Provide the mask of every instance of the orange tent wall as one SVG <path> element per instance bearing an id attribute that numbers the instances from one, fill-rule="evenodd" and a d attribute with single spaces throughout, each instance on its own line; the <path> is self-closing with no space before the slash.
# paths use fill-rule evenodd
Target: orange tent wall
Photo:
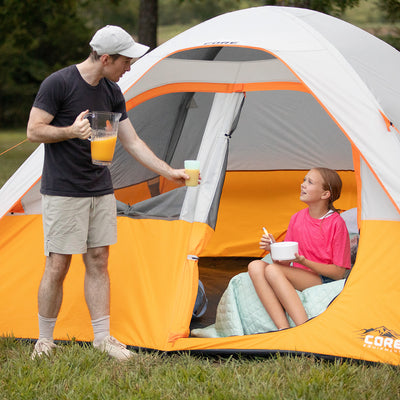
<path id="1" fill-rule="evenodd" d="M 130 345 L 159 349 L 165 348 L 168 342 L 189 335 L 189 325 L 197 291 L 198 278 L 197 261 L 187 259 L 188 254 L 197 255 L 205 244 L 212 231 L 207 225 L 182 221 L 136 220 L 124 217 L 118 217 L 118 243 L 111 247 L 109 265 L 111 288 L 111 332 L 120 340 Z M 0 251 L 2 258 L 0 277 L 2 283 L 0 313 L 0 334 L 24 338 L 38 338 L 37 309 L 37 291 L 44 267 L 43 243 L 41 221 L 41 215 L 33 216 L 7 216 L 0 220 Z M 68 340 L 72 338 L 83 341 L 91 341 L 93 337 L 89 314 L 85 305 L 83 289 L 84 269 L 81 256 L 74 255 L 64 286 L 64 299 L 54 334 L 56 340 Z"/>
<path id="2" fill-rule="evenodd" d="M 45 260 L 43 246 L 42 220 L 40 215 L 32 216 L 5 216 L 0 221 L 0 280 L 1 284 L 0 321 L 0 334 L 26 338 L 38 338 L 37 310 L 37 295 L 40 279 L 43 272 Z"/>
<path id="3" fill-rule="evenodd" d="M 258 246 L 263 226 L 278 240 L 282 240 L 292 215 L 306 206 L 299 200 L 300 186 L 307 171 L 231 171 L 226 174 L 215 231 L 206 248 L 202 251 L 201 256 L 242 256 L 255 257 L 264 255 Z M 353 171 L 339 171 L 343 184 L 342 194 L 340 198 L 335 204 L 337 208 L 346 210 L 357 206 L 357 191 L 356 182 Z"/>
<path id="4" fill-rule="evenodd" d="M 200 350 L 205 349 L 239 351 L 249 349 L 264 352 L 283 351 L 307 353 L 356 359 L 400 365 L 400 321 L 398 317 L 398 309 L 400 302 L 400 276 L 398 268 L 398 244 L 400 240 L 400 221 L 362 221 L 361 228 L 362 233 L 356 263 L 343 290 L 324 313 L 300 326 L 282 331 L 263 334 L 212 339 L 189 338 L 176 341 L 169 350 Z M 365 336 L 367 330 L 371 331 Z"/>

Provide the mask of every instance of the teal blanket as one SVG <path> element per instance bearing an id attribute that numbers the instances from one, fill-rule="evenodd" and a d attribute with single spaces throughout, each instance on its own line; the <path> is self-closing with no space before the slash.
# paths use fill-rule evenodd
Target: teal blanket
<path id="1" fill-rule="evenodd" d="M 232 278 L 218 305 L 215 324 L 209 326 L 205 328 L 197 329 L 192 330 L 191 335 L 197 337 L 221 337 L 262 333 L 277 330 L 275 325 L 264 308 L 256 293 L 252 282 L 247 272 L 236 275 Z M 341 291 L 344 285 L 345 279 L 312 287 L 298 293 L 309 318 L 315 317 L 324 311 L 330 303 Z M 295 326 L 292 320 L 288 317 L 291 326 Z"/>

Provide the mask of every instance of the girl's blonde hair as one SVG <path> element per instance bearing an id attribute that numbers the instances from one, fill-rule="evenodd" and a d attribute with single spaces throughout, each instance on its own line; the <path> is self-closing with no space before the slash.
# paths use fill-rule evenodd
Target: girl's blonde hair
<path id="1" fill-rule="evenodd" d="M 340 198 L 342 187 L 342 181 L 338 173 L 334 170 L 327 168 L 321 167 L 312 168 L 319 172 L 323 180 L 323 190 L 326 190 L 330 192 L 330 196 L 328 204 L 328 209 L 338 212 L 339 210 L 334 207 L 333 203 Z"/>

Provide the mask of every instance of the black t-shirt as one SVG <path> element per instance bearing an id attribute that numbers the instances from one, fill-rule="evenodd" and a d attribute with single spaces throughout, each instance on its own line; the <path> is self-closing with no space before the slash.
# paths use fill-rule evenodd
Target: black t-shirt
<path id="1" fill-rule="evenodd" d="M 78 115 L 87 109 L 91 111 L 109 111 L 122 113 L 120 121 L 127 118 L 126 108 L 123 94 L 117 84 L 105 78 L 101 79 L 97 86 L 91 86 L 83 79 L 75 65 L 56 71 L 43 81 L 35 100 L 33 106 L 42 109 L 54 116 L 51 125 L 62 127 L 72 125 Z M 90 140 L 71 139 L 60 142 L 45 144 L 45 155 L 41 185 L 41 194 L 75 197 L 85 197 L 98 196 L 113 193 L 113 188 L 110 173 L 108 167 L 93 165 L 91 159 Z"/>

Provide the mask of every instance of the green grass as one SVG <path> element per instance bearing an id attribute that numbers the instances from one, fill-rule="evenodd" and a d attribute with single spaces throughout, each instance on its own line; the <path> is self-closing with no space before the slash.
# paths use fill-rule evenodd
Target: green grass
<path id="1" fill-rule="evenodd" d="M 158 36 L 158 41 L 159 45 L 181 33 L 186 30 L 196 25 L 197 25 L 198 22 L 192 22 L 194 23 L 186 24 L 179 24 L 164 26 L 160 26 L 159 25 L 157 34 Z"/>
<path id="2" fill-rule="evenodd" d="M 383 14 L 377 6 L 374 0 L 361 0 L 358 6 L 353 8 L 347 9 L 343 17 L 346 20 L 358 26 L 368 24 L 381 23 L 383 19 Z"/>
<path id="3" fill-rule="evenodd" d="M 251 358 L 241 357 L 235 358 L 201 357 L 185 353 L 168 355 L 157 352 L 139 352 L 135 358 L 126 362 L 120 363 L 95 350 L 89 344 L 80 345 L 74 342 L 61 346 L 52 357 L 30 361 L 33 344 L 9 338 L 0 338 L 0 399 L 58 399 L 198 399 L 351 399 L 395 399 L 400 397 L 400 379 L 399 368 L 386 365 L 369 365 L 352 362 L 319 360 L 311 357 L 299 357 L 279 356 L 272 358 Z"/>
<path id="4" fill-rule="evenodd" d="M 399 36 L 400 23 L 390 23 L 385 20 L 383 11 L 379 9 L 379 8 L 374 0 L 361 0 L 359 6 L 347 10 L 342 17 L 345 21 L 349 22 L 379 37 L 388 35 Z"/>
<path id="5" fill-rule="evenodd" d="M 0 188 L 7 180 L 36 148 L 39 144 L 35 143 L 31 143 L 27 141 L 23 142 L 26 138 L 26 132 L 23 128 L 15 130 L 4 130 L 0 131 Z M 22 143 L 13 149 L 10 148 L 20 143 Z M 6 151 L 7 153 L 1 154 Z"/>

